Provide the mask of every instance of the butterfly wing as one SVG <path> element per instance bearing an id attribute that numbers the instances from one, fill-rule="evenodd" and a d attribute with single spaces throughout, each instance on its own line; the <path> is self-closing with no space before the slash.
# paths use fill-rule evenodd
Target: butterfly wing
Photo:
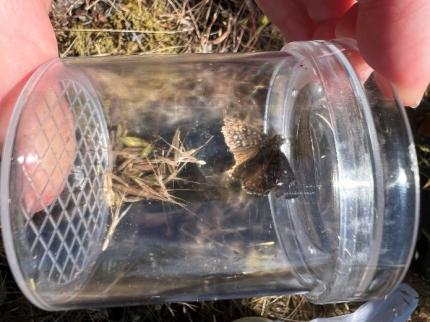
<path id="1" fill-rule="evenodd" d="M 229 117 L 224 117 L 224 125 L 222 128 L 222 132 L 224 136 L 226 144 L 233 155 L 235 160 L 235 165 L 233 169 L 250 159 L 254 158 L 258 153 L 262 144 L 266 137 L 258 128 L 246 124 L 242 121 L 238 119 Z"/>
<path id="2" fill-rule="evenodd" d="M 285 155 L 281 152 L 277 146 L 269 146 L 264 148 L 253 158 L 237 166 L 232 173 L 232 176 L 241 180 L 243 190 L 251 194 L 265 195 L 274 189 L 277 196 L 281 196 L 287 198 L 293 198 L 297 197 L 296 182 L 291 168 Z"/>
<path id="3" fill-rule="evenodd" d="M 270 174 L 266 174 L 266 166 L 261 158 L 257 156 L 257 157 L 247 161 L 240 165 L 236 167 L 232 173 L 232 176 L 241 180 L 242 184 L 242 189 L 248 193 L 252 194 L 261 195 L 265 195 L 274 187 L 274 183 L 272 178 L 270 178 Z"/>
<path id="4" fill-rule="evenodd" d="M 280 144 L 283 140 L 278 136 L 274 136 L 270 138 L 266 135 L 257 127 L 247 124 L 241 120 L 233 117 L 226 116 L 224 119 L 224 125 L 222 129 L 226 144 L 234 156 L 235 164 L 231 170 L 231 175 L 235 178 L 241 180 L 243 190 L 251 194 L 264 195 L 276 188 L 278 194 L 287 198 L 294 198 L 297 194 L 295 181 L 293 173 L 286 157 L 279 149 Z"/>
<path id="5" fill-rule="evenodd" d="M 278 151 L 276 157 L 274 157 L 275 162 L 280 166 L 274 166 L 273 169 L 277 169 L 276 172 L 276 190 L 274 191 L 276 196 L 281 197 L 288 199 L 296 198 L 299 194 L 296 180 L 292 169 L 285 155 L 279 150 Z"/>

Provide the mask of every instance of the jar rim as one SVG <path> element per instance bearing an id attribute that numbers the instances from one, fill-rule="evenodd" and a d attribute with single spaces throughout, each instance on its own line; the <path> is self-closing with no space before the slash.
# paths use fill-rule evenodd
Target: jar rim
<path id="1" fill-rule="evenodd" d="M 303 266 L 297 273 L 297 278 L 308 285 L 312 290 L 306 294 L 307 298 L 316 303 L 327 303 L 351 300 L 362 300 L 386 295 L 401 282 L 410 264 L 417 236 L 419 219 L 419 174 L 412 134 L 407 117 L 394 88 L 392 98 L 387 98 L 372 82 L 372 73 L 365 82 L 355 72 L 351 57 L 357 51 L 353 41 L 346 39 L 339 41 L 325 41 L 295 42 L 286 45 L 283 50 L 297 58 L 300 64 L 306 64 L 311 67 L 321 81 L 323 89 L 330 101 L 327 105 L 331 119 L 332 130 L 335 136 L 336 162 L 338 173 L 339 205 L 334 208 L 338 213 L 338 247 L 330 275 L 325 273 L 318 277 L 312 270 L 313 264 L 307 263 L 303 253 L 292 250 L 288 243 L 293 243 L 302 250 L 310 247 L 308 237 L 293 234 L 285 242 L 285 232 L 279 228 L 289 224 L 281 221 L 276 198 L 271 196 L 271 206 L 279 237 L 283 243 L 287 256 L 294 256 L 293 261 L 303 261 Z M 363 135 L 363 142 L 367 147 L 362 152 L 363 162 L 351 165 L 353 153 L 348 156 L 341 150 L 344 143 L 358 141 Z M 338 78 L 343 78 L 342 82 L 347 83 L 352 98 L 350 106 L 343 106 L 343 111 L 337 108 L 346 94 L 329 92 L 330 82 L 334 82 Z M 336 124 L 351 121 L 362 123 L 356 138 Z M 387 117 L 398 120 L 398 126 L 392 129 L 391 138 L 384 134 L 381 125 Z M 363 178 L 362 166 L 372 171 L 367 176 L 367 186 L 348 187 L 347 178 L 357 181 Z M 301 219 L 294 218 L 299 212 L 297 208 L 293 211 L 287 211 L 288 220 L 302 226 Z M 304 113 L 299 110 L 284 106 L 286 113 Z M 329 77 L 329 69 L 336 65 L 341 67 Z M 399 254 L 396 260 L 389 254 L 394 250 Z M 291 137 L 290 130 L 282 129 L 283 133 Z M 297 201 L 286 201 L 292 207 Z M 384 276 L 385 286 L 381 282 L 380 274 Z M 407 153 L 393 152 L 396 148 Z M 404 228 L 402 233 L 393 227 Z M 346 110 L 354 110 L 350 112 L 348 120 Z M 270 114 L 265 121 L 271 123 Z M 362 225 L 365 217 L 368 225 Z M 285 119 L 290 120 L 290 116 L 286 114 Z M 384 274 L 384 265 L 386 270 L 391 272 Z M 394 176 L 401 179 L 393 181 Z M 291 229 L 300 230 L 292 225 Z M 396 232 L 397 236 L 388 236 Z M 268 109 L 275 104 L 268 104 Z M 394 146 L 400 142 L 402 146 Z M 393 267 L 387 267 L 392 262 Z M 395 201 L 393 195 L 398 197 Z"/>

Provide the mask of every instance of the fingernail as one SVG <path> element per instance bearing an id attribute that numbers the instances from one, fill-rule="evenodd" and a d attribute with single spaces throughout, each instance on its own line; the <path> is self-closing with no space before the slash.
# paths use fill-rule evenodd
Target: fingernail
<path id="1" fill-rule="evenodd" d="M 427 86 L 415 86 L 411 88 L 412 87 L 402 86 L 398 85 L 397 88 L 398 93 L 401 100 L 404 106 L 409 106 L 407 107 L 415 108 L 419 106 L 422 99 Z"/>
<path id="2" fill-rule="evenodd" d="M 409 105 L 409 107 L 414 108 L 416 108 L 420 105 L 421 101 L 422 100 L 417 101 L 416 103 Z"/>

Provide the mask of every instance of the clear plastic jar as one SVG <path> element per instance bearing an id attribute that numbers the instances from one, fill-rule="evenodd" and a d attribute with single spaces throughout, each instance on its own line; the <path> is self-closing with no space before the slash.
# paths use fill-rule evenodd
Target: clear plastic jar
<path id="1" fill-rule="evenodd" d="M 417 232 L 419 196 L 417 160 L 409 127 L 403 108 L 385 81 L 376 78 L 355 52 L 353 44 L 345 42 L 291 42 L 283 51 L 249 54 L 77 58 L 51 61 L 39 68 L 29 80 L 18 98 L 9 126 L 2 156 L 0 201 L 3 237 L 9 264 L 20 288 L 33 303 L 45 310 L 229 298 L 299 293 L 317 303 L 372 299 L 386 295 L 402 280 L 411 259 Z"/>

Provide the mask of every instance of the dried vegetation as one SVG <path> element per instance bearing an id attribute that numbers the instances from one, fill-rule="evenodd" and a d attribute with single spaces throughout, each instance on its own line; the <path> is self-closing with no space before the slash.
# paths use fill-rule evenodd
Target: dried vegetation
<path id="1" fill-rule="evenodd" d="M 251 0 L 101 0 L 54 0 L 51 18 L 58 39 L 61 56 L 146 54 L 151 53 L 224 52 L 244 52 L 281 49 L 282 41 L 279 33 Z M 257 315 L 284 321 L 307 321 L 318 316 L 333 316 L 350 312 L 352 307 L 347 304 L 320 306 L 312 305 L 300 296 L 267 297 L 244 300 L 208 302 L 193 304 L 180 304 L 52 313 L 39 311 L 25 299 L 15 284 L 2 251 L 0 262 L 0 282 L 5 285 L 6 298 L 2 305 L 0 320 L 5 321 L 194 321 L 227 321 L 244 316 Z M 188 162 L 197 163 L 201 162 L 195 157 L 195 150 L 188 150 L 181 144 L 179 131 L 173 142 L 165 143 L 171 146 L 165 155 L 157 155 L 154 142 L 148 142 L 129 137 L 123 132 L 118 138 L 123 147 L 117 156 L 122 173 L 112 173 L 111 179 L 114 184 L 112 202 L 117 203 L 144 198 L 153 198 L 173 203 L 182 204 L 179 200 L 169 194 L 168 182 L 180 179 L 180 168 Z M 413 112 L 411 116 L 418 130 L 417 138 L 424 189 L 430 189 L 430 147 L 429 136 L 430 120 L 429 113 L 430 99 L 424 101 L 425 112 Z M 423 297 L 421 306 L 414 315 L 413 321 L 428 321 L 430 314 L 425 284 L 421 279 L 414 277 L 412 284 L 416 286 Z M 118 212 L 114 220 L 119 222 L 124 214 Z"/>
<path id="2" fill-rule="evenodd" d="M 155 53 L 216 52 L 243 52 L 278 49 L 283 45 L 278 30 L 270 25 L 267 18 L 260 12 L 254 2 L 249 0 L 220 1 L 210 0 L 205 1 L 191 0 L 180 1 L 176 0 L 63 0 L 54 2 L 54 9 L 52 15 L 52 19 L 59 43 L 61 56 L 92 55 L 109 55 Z"/>

